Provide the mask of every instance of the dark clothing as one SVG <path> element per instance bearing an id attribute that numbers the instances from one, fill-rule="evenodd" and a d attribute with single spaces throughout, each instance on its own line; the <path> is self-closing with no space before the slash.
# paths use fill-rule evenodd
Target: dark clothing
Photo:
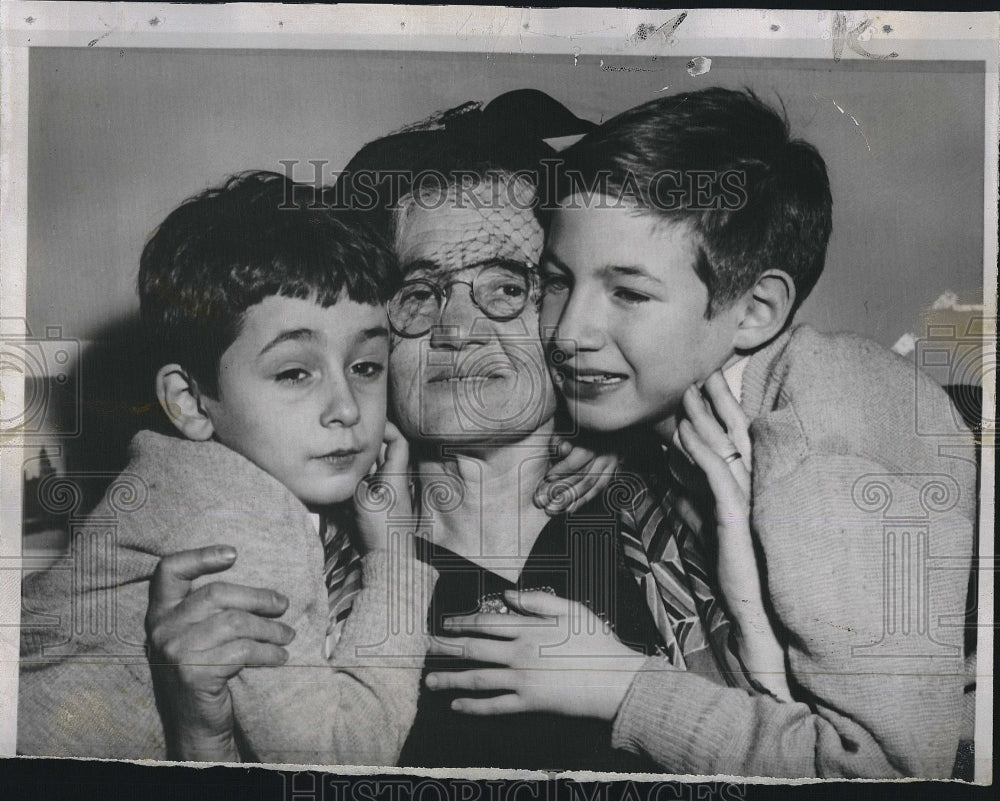
<path id="1" fill-rule="evenodd" d="M 441 573 L 432 598 L 428 622 L 434 636 L 441 636 L 443 618 L 503 608 L 502 593 L 508 589 L 545 589 L 563 597 L 582 602 L 613 626 L 618 637 L 635 650 L 653 655 L 663 643 L 634 578 L 625 563 L 614 520 L 606 515 L 599 519 L 582 512 L 552 519 L 539 535 L 516 584 L 444 548 L 427 544 L 422 556 Z M 638 771 L 651 769 L 651 764 L 638 756 L 610 748 L 610 724 L 598 720 L 540 713 L 475 717 L 450 710 L 454 697 L 476 695 L 470 692 L 421 690 L 416 719 L 402 751 L 400 765 L 427 767 L 486 767 L 536 769 L 578 769 L 608 771 Z M 428 655 L 424 672 L 473 669 L 481 664 L 461 659 Z"/>

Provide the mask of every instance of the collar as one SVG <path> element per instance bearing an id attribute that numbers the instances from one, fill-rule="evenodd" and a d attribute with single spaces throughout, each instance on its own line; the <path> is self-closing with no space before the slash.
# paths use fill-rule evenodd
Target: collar
<path id="1" fill-rule="evenodd" d="M 746 363 L 742 378 L 742 393 L 740 401 L 747 415 L 754 420 L 775 402 L 774 396 L 778 389 L 774 382 L 777 365 L 793 338 L 812 330 L 807 325 L 799 325 L 787 329 L 774 340 L 746 358 Z"/>
<path id="2" fill-rule="evenodd" d="M 702 478 L 700 469 L 696 468 L 693 461 L 680 443 L 679 434 L 675 431 L 671 443 L 662 445 L 665 455 L 669 472 L 677 483 L 694 494 L 703 494 L 707 486 Z M 743 376 L 749 361 L 749 356 L 744 356 L 721 372 L 734 397 L 742 404 Z"/>
<path id="3" fill-rule="evenodd" d="M 721 372 L 735 398 L 742 404 L 743 375 L 749 361 L 749 356 L 744 356 Z"/>
<path id="4" fill-rule="evenodd" d="M 750 356 L 744 356 L 722 371 L 723 378 L 725 379 L 730 390 L 736 399 L 742 404 L 743 375 L 749 361 Z M 666 454 L 671 450 L 684 452 L 680 444 L 678 434 L 675 432 L 670 444 L 665 443 L 661 446 Z"/>

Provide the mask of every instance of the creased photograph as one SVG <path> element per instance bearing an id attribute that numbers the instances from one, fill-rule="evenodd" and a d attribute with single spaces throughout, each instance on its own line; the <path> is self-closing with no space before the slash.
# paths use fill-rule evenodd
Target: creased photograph
<path id="1" fill-rule="evenodd" d="M 457 777 L 482 768 L 510 777 L 554 772 L 779 781 L 810 779 L 992 779 L 993 521 L 997 227 L 997 14 L 445 7 L 7 3 L 3 5 L 2 440 L 0 749 L 9 756 L 366 768 Z"/>

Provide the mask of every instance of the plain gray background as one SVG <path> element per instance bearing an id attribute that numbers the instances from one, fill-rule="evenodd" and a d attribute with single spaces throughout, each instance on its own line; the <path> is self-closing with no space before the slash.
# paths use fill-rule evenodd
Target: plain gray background
<path id="1" fill-rule="evenodd" d="M 945 290 L 956 291 L 964 301 L 981 302 L 983 255 L 984 73 L 980 63 L 716 59 L 707 75 L 689 76 L 684 58 L 591 57 L 344 51 L 192 51 L 34 48 L 30 64 L 28 323 L 37 332 L 58 324 L 65 336 L 100 341 L 137 311 L 134 283 L 141 246 L 159 221 L 183 199 L 237 170 L 281 169 L 280 160 L 297 159 L 303 164 L 295 177 L 311 181 L 310 159 L 328 159 L 330 170 L 340 169 L 362 143 L 467 100 L 487 101 L 507 90 L 531 86 L 549 92 L 579 115 L 598 121 L 655 96 L 704 86 L 751 87 L 767 100 L 784 102 L 795 134 L 814 143 L 828 162 L 835 204 L 835 222 L 826 272 L 799 316 L 825 330 L 855 330 L 890 347 L 906 331 L 917 332 L 922 312 Z"/>

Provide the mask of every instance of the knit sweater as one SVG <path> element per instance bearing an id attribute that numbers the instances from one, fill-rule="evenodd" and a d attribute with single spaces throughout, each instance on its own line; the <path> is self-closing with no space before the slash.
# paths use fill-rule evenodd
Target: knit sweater
<path id="1" fill-rule="evenodd" d="M 394 765 L 415 714 L 420 674 L 427 643 L 424 625 L 435 574 L 414 559 L 410 547 L 400 553 L 373 551 L 363 559 L 363 585 L 338 645 L 328 662 L 323 658 L 328 615 L 322 544 L 308 510 L 281 483 L 238 454 L 217 443 L 180 440 L 144 431 L 134 437 L 130 463 L 86 521 L 74 531 L 71 560 L 28 578 L 23 587 L 24 618 L 21 635 L 18 751 L 34 755 L 164 759 L 168 755 L 145 651 L 144 620 L 151 576 L 161 556 L 181 550 L 209 545 L 233 545 L 239 554 L 234 567 L 222 574 L 203 577 L 195 585 L 216 580 L 277 590 L 290 599 L 283 621 L 296 628 L 287 663 L 281 667 L 247 667 L 229 682 L 236 722 L 255 758 L 274 763 Z"/>
<path id="2" fill-rule="evenodd" d="M 612 745 L 650 756 L 667 770 L 678 773 L 800 777 L 949 777 L 958 745 L 966 673 L 962 630 L 976 514 L 975 458 L 972 440 L 941 388 L 906 361 L 872 343 L 851 335 L 827 335 L 799 326 L 750 357 L 743 378 L 742 404 L 752 422 L 753 461 L 751 523 L 762 553 L 765 591 L 784 650 L 793 703 L 721 686 L 695 674 L 672 669 L 661 659 L 649 659 L 632 683 L 615 720 Z"/>

